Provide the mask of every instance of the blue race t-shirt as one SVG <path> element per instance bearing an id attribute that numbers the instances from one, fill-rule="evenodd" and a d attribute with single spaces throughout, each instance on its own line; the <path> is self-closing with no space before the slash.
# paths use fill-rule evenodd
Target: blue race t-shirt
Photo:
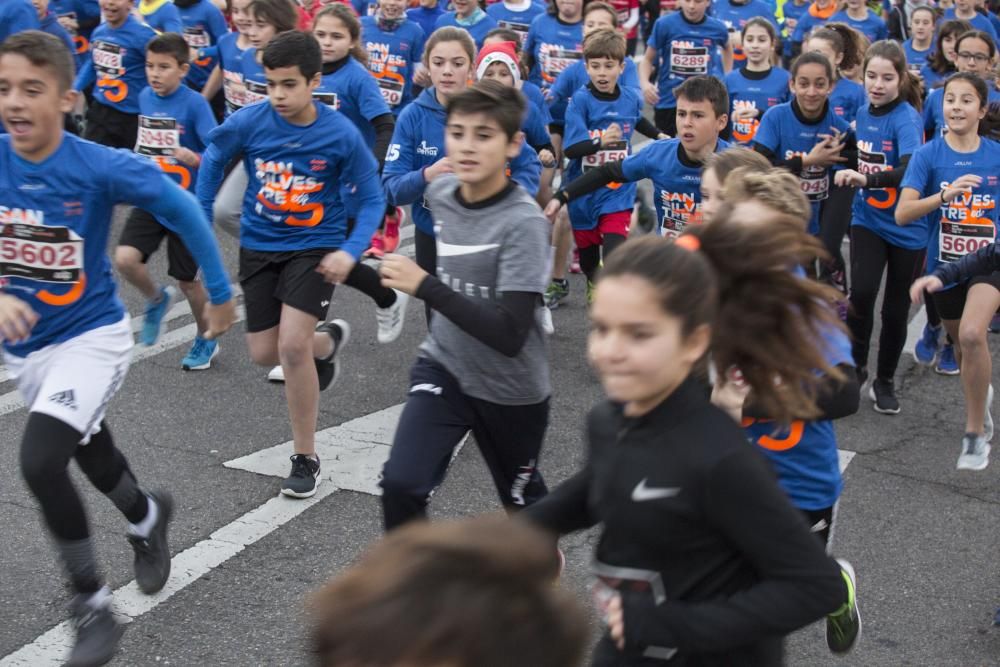
<path id="1" fill-rule="evenodd" d="M 176 91 L 166 96 L 160 96 L 147 86 L 139 96 L 139 125 L 135 152 L 153 160 L 183 188 L 193 192 L 197 179 L 197 167 L 191 167 L 173 157 L 173 150 L 178 147 L 186 148 L 200 155 L 205 150 L 210 132 L 216 128 L 216 122 L 209 103 L 204 97 L 185 85 L 180 85 Z"/>
<path id="2" fill-rule="evenodd" d="M 22 357 L 51 344 L 62 342 L 85 332 L 120 321 L 126 312 L 117 294 L 107 247 L 114 205 L 124 202 L 144 209 L 160 199 L 165 181 L 156 165 L 125 150 L 114 150 L 64 133 L 60 148 L 40 163 L 29 162 L 16 155 L 7 136 L 0 137 L 0 276 L 4 291 L 25 301 L 40 317 L 27 342 L 3 344 L 6 351 Z"/>
<path id="3" fill-rule="evenodd" d="M 257 58 L 258 50 L 253 46 L 244 51 L 240 59 L 240 63 L 244 92 L 244 107 L 268 101 L 266 75 L 263 66 L 259 63 Z"/>
<path id="4" fill-rule="evenodd" d="M 29 0 L 4 0 L 0 5 L 0 43 L 8 37 L 14 34 L 28 30 L 38 30 L 40 26 L 38 15 L 32 4 Z"/>
<path id="5" fill-rule="evenodd" d="M 177 6 L 170 0 L 153 0 L 151 3 L 139 2 L 137 6 L 144 22 L 159 33 L 171 32 L 181 34 L 183 30 L 183 23 Z"/>
<path id="6" fill-rule="evenodd" d="M 39 30 L 56 37 L 61 40 L 71 53 L 75 53 L 75 44 L 73 38 L 65 28 L 59 23 L 56 15 L 50 9 L 41 20 Z"/>
<path id="7" fill-rule="evenodd" d="M 476 45 L 476 49 L 481 49 L 487 34 L 492 30 L 497 27 L 497 22 L 490 16 L 484 13 L 481 19 L 475 23 L 470 25 L 459 23 L 455 12 L 447 12 L 438 18 L 435 24 L 435 30 L 444 27 L 457 27 L 466 30 L 472 37 Z"/>
<path id="8" fill-rule="evenodd" d="M 983 179 L 981 185 L 957 197 L 929 215 L 929 233 L 927 247 L 927 274 L 932 273 L 939 263 L 955 261 L 996 241 L 997 203 L 1000 191 L 1000 143 L 981 137 L 978 149 L 970 153 L 959 153 L 951 148 L 944 137 L 934 139 L 916 151 L 908 164 L 900 189 L 912 188 L 923 198 L 939 192 L 947 184 L 966 174 L 978 175 Z"/>
<path id="9" fill-rule="evenodd" d="M 724 75 L 721 52 L 728 44 L 729 35 L 725 23 L 706 15 L 698 24 L 688 21 L 680 10 L 657 19 L 646 47 L 656 50 L 658 61 L 658 87 L 660 98 L 655 107 L 661 109 L 677 107 L 673 89 L 688 78 L 698 75 L 712 75 L 721 79 Z"/>
<path id="10" fill-rule="evenodd" d="M 873 43 L 880 40 L 888 39 L 888 29 L 886 23 L 882 18 L 866 7 L 866 17 L 860 21 L 853 18 L 847 13 L 846 9 L 835 13 L 828 19 L 828 23 L 838 22 L 846 24 L 866 36 L 869 42 Z"/>
<path id="11" fill-rule="evenodd" d="M 380 28 L 375 17 L 363 17 L 361 21 L 362 29 L 362 46 L 368 54 L 368 67 L 386 103 L 396 116 L 413 99 L 412 80 L 415 70 L 422 58 L 425 36 L 423 29 L 415 22 L 407 20 L 394 30 L 387 31 Z"/>
<path id="12" fill-rule="evenodd" d="M 907 61 L 908 69 L 913 72 L 920 73 L 927 63 L 933 52 L 933 47 L 920 51 L 914 48 L 913 43 L 913 38 L 903 41 L 903 46 Z M 925 80 L 925 85 L 930 86 Z"/>
<path id="13" fill-rule="evenodd" d="M 791 96 L 789 88 L 789 72 L 775 66 L 764 72 L 752 72 L 745 69 L 735 69 L 724 78 L 730 99 L 730 128 L 732 142 L 748 146 L 753 140 L 763 114 L 770 108 L 788 101 Z M 753 119 L 734 121 L 734 114 L 737 109 L 757 109 L 757 116 Z"/>
<path id="14" fill-rule="evenodd" d="M 923 122 L 924 130 L 928 139 L 945 135 L 947 128 L 944 115 L 944 87 L 931 90 L 924 103 L 923 110 Z M 1000 93 L 991 82 L 987 82 L 989 104 L 1000 103 Z"/>
<path id="15" fill-rule="evenodd" d="M 995 45 L 998 41 L 996 31 L 992 23 L 988 18 L 976 11 L 972 18 L 965 19 L 975 30 L 979 30 L 985 32 L 990 35 Z M 955 9 L 952 7 L 944 11 L 941 21 L 956 19 Z"/>
<path id="16" fill-rule="evenodd" d="M 209 0 L 199 0 L 192 5 L 178 8 L 183 27 L 183 36 L 190 47 L 197 51 L 216 45 L 221 37 L 228 34 L 229 30 L 222 12 Z M 199 57 L 191 62 L 190 70 L 186 80 L 195 90 L 201 90 L 216 65 L 216 59 L 211 57 Z"/>
<path id="17" fill-rule="evenodd" d="M 314 92 L 314 98 L 347 117 L 357 127 L 370 151 L 374 147 L 375 133 L 371 123 L 372 118 L 391 113 L 377 84 L 370 75 L 367 69 L 349 55 L 340 67 L 331 73 L 322 75 L 320 84 Z"/>
<path id="18" fill-rule="evenodd" d="M 571 97 L 566 115 L 566 130 L 564 145 L 569 146 L 599 138 L 610 125 L 617 124 L 622 130 L 622 140 L 602 147 L 596 152 L 577 160 L 572 160 L 566 174 L 566 179 L 571 180 L 584 173 L 605 164 L 626 159 L 631 152 L 631 142 L 637 122 L 642 118 L 643 98 L 635 89 L 618 87 L 616 96 L 599 94 L 589 86 L 584 86 Z M 592 229 L 597 226 L 599 216 L 612 213 L 631 210 L 635 200 L 636 186 L 632 183 L 612 183 L 590 194 L 571 200 L 569 204 L 570 221 L 573 228 L 580 230 Z"/>
<path id="19" fill-rule="evenodd" d="M 710 15 L 723 22 L 730 33 L 740 33 L 750 19 L 760 17 L 770 22 L 777 32 L 780 29 L 775 19 L 773 10 L 770 5 L 762 0 L 751 0 L 742 4 L 734 3 L 730 0 L 716 0 L 712 3 Z M 733 59 L 735 68 L 745 62 L 746 57 L 741 48 L 734 48 Z"/>
<path id="20" fill-rule="evenodd" d="M 428 8 L 420 6 L 409 9 L 406 12 L 407 18 L 417 23 L 423 30 L 425 35 L 428 36 L 434 31 L 436 23 L 439 17 L 446 12 L 439 2 L 434 8 Z"/>
<path id="21" fill-rule="evenodd" d="M 239 33 L 233 32 L 220 37 L 217 46 L 217 52 L 218 64 L 223 74 L 223 91 L 225 102 L 225 117 L 246 105 L 246 89 L 243 78 L 242 56 L 246 51 L 238 46 Z"/>
<path id="22" fill-rule="evenodd" d="M 78 71 L 87 60 L 90 47 L 90 38 L 96 26 L 90 22 L 100 19 L 101 11 L 97 0 L 50 0 L 49 9 L 59 18 L 71 18 L 79 24 L 85 24 L 89 27 L 81 27 L 74 31 L 69 31 L 74 44 L 74 49 Z"/>
<path id="23" fill-rule="evenodd" d="M 922 144 L 921 120 L 918 112 L 908 103 L 901 101 L 887 111 L 868 107 L 860 109 L 856 121 L 856 130 L 858 149 L 858 171 L 863 174 L 883 172 L 899 168 L 901 158 L 908 155 L 912 156 Z M 926 218 L 901 226 L 896 224 L 894 216 L 898 198 L 898 188 L 871 189 L 861 188 L 855 193 L 852 224 L 867 228 L 895 246 L 912 250 L 922 249 L 926 246 L 928 230 Z"/>
<path id="24" fill-rule="evenodd" d="M 764 113 L 753 142 L 770 152 L 779 163 L 795 157 L 807 155 L 819 141 L 819 134 L 832 134 L 835 130 L 846 134 L 851 131 L 850 125 L 831 110 L 829 103 L 825 112 L 818 120 L 809 121 L 800 115 L 794 100 L 771 108 Z M 831 184 L 830 167 L 804 167 L 798 175 L 801 188 L 812 204 L 812 214 L 808 226 L 810 234 L 817 234 L 819 230 L 819 213 L 821 202 L 828 197 Z"/>
<path id="25" fill-rule="evenodd" d="M 867 96 L 862 85 L 845 78 L 839 78 L 829 96 L 829 104 L 832 111 L 839 117 L 850 123 L 854 121 L 858 110 L 864 107 L 867 103 Z"/>
<path id="26" fill-rule="evenodd" d="M 518 11 L 509 8 L 506 3 L 501 1 L 487 6 L 485 12 L 497 22 L 498 27 L 512 30 L 519 36 L 520 44 L 523 45 L 529 31 L 531 23 L 536 17 L 545 13 L 547 9 L 543 3 L 531 2 L 526 9 Z"/>
<path id="27" fill-rule="evenodd" d="M 542 14 L 533 19 L 524 43 L 523 51 L 531 55 L 533 64 L 528 79 L 544 90 L 554 84 L 559 75 L 575 62 L 582 60 L 582 22 L 566 23 L 551 14 Z"/>
<path id="28" fill-rule="evenodd" d="M 241 153 L 249 180 L 243 202 L 240 233 L 240 246 L 251 250 L 267 252 L 293 251 L 315 248 L 343 248 L 348 235 L 347 222 L 340 184 L 348 178 L 353 182 L 378 183 L 377 163 L 361 135 L 348 119 L 319 102 L 315 102 L 317 118 L 308 126 L 293 125 L 284 119 L 267 103 L 248 106 L 235 113 L 210 134 L 210 150 L 215 151 L 215 156 L 223 165 Z M 215 193 L 205 191 L 199 186 L 198 192 L 203 208 L 210 212 Z"/>
<path id="29" fill-rule="evenodd" d="M 124 113 L 133 115 L 138 113 L 138 95 L 147 85 L 145 70 L 145 47 L 156 35 L 155 31 L 130 15 L 118 29 L 106 23 L 99 25 L 92 34 L 90 57 L 78 74 L 74 86 L 75 90 L 82 91 L 94 84 L 94 101 L 116 109 Z"/>
<path id="30" fill-rule="evenodd" d="M 687 155 L 679 139 L 665 139 L 652 142 L 637 153 L 626 158 L 622 164 L 622 170 L 629 182 L 634 182 L 648 177 L 652 182 L 654 190 L 654 201 L 658 217 L 658 230 L 660 235 L 671 238 L 679 236 L 689 224 L 701 224 L 701 194 L 700 187 L 703 165 L 692 161 Z M 731 145 L 720 138 L 716 144 L 715 152 L 721 152 Z"/>

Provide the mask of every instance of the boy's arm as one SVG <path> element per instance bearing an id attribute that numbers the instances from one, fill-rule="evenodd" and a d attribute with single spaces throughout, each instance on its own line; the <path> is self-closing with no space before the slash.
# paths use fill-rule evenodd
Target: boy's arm
<path id="1" fill-rule="evenodd" d="M 355 224 L 349 236 L 340 249 L 349 254 L 357 261 L 370 243 L 372 235 L 382 222 L 386 207 L 384 193 L 378 178 L 378 165 L 374 157 L 365 145 L 360 133 L 350 124 L 350 148 L 347 154 L 348 158 L 344 163 L 341 174 L 350 174 L 356 185 L 356 196 L 359 203 Z"/>
<path id="2" fill-rule="evenodd" d="M 957 261 L 942 263 L 934 270 L 933 275 L 939 278 L 944 286 L 964 281 L 976 276 L 987 275 L 1000 269 L 1000 245 L 993 243 L 981 248 L 977 251 L 966 255 Z"/>
<path id="3" fill-rule="evenodd" d="M 213 207 L 214 201 L 223 180 L 225 167 L 241 148 L 238 132 L 233 131 L 234 121 L 238 122 L 236 114 L 209 134 L 209 144 L 203 153 L 196 188 L 196 195 L 206 219 L 211 223 L 213 219 Z"/>

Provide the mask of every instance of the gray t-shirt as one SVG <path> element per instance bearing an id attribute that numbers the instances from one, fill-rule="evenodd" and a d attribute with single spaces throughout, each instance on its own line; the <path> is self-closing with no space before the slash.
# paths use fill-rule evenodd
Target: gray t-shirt
<path id="1" fill-rule="evenodd" d="M 456 199 L 457 177 L 441 176 L 427 187 L 426 197 L 435 225 L 437 249 L 437 277 L 450 288 L 468 297 L 499 302 L 504 292 L 511 291 L 543 293 L 548 282 L 548 266 L 550 226 L 533 198 L 518 185 L 499 201 L 480 208 L 466 208 Z M 475 398 L 506 405 L 526 405 L 544 401 L 551 393 L 547 345 L 537 317 L 520 352 L 515 357 L 507 357 L 463 331 L 443 315 L 435 313 L 431 320 L 430 333 L 420 347 L 421 353 L 440 363 L 457 379 L 464 393 Z"/>

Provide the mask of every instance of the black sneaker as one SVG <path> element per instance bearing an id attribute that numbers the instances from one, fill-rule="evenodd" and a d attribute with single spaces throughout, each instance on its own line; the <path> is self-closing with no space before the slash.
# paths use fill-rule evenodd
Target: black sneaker
<path id="1" fill-rule="evenodd" d="M 319 387 L 321 391 L 326 389 L 337 380 L 340 372 L 339 355 L 341 350 L 350 338 L 350 325 L 342 319 L 336 319 L 329 322 L 320 323 L 317 327 L 316 331 L 327 333 L 334 342 L 334 351 L 328 359 L 314 359 L 316 366 L 319 382 Z"/>
<path id="2" fill-rule="evenodd" d="M 65 667 L 94 667 L 105 664 L 113 658 L 125 628 L 113 615 L 108 605 L 96 609 L 85 600 L 87 596 L 77 595 L 71 604 L 71 622 L 76 630 L 76 639 Z"/>
<path id="3" fill-rule="evenodd" d="M 296 454 L 290 457 L 292 464 L 291 473 L 282 484 L 281 493 L 286 496 L 297 498 L 307 498 L 314 495 L 320 483 L 320 464 L 318 460 L 302 454 Z"/>
<path id="4" fill-rule="evenodd" d="M 161 490 L 147 494 L 152 502 L 156 504 L 159 513 L 149 536 L 145 538 L 130 534 L 127 537 L 135 553 L 134 567 L 137 584 L 141 591 L 150 595 L 159 592 L 168 580 L 171 569 L 171 557 L 167 539 L 168 525 L 172 517 L 173 501 L 169 493 Z"/>
<path id="5" fill-rule="evenodd" d="M 884 380 L 877 378 L 872 381 L 868 396 L 874 401 L 874 410 L 882 414 L 898 414 L 900 411 L 900 406 L 894 392 L 894 382 L 891 380 Z"/>

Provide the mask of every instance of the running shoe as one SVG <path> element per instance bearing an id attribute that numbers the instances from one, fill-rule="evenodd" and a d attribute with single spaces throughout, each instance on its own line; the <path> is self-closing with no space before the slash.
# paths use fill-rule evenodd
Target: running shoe
<path id="1" fill-rule="evenodd" d="M 320 459 L 301 454 L 295 454 L 290 457 L 292 464 L 290 474 L 283 483 L 281 489 L 281 494 L 295 498 L 307 498 L 314 495 L 320 483 Z"/>
<path id="2" fill-rule="evenodd" d="M 985 441 L 989 443 L 992 439 L 994 434 L 994 421 L 991 412 L 992 403 L 994 398 L 994 389 L 991 383 L 989 386 L 984 415 L 984 432 L 983 436 Z"/>
<path id="3" fill-rule="evenodd" d="M 579 249 L 574 248 L 573 252 L 572 259 L 569 271 L 574 274 L 581 274 L 582 270 L 579 261 Z"/>
<path id="4" fill-rule="evenodd" d="M 393 304 L 385 308 L 376 308 L 376 318 L 378 326 L 377 341 L 382 344 L 393 342 L 400 336 L 405 320 L 405 314 L 409 296 L 397 290 L 393 290 L 396 294 L 396 299 Z"/>
<path id="5" fill-rule="evenodd" d="M 838 558 L 837 561 L 841 568 L 841 572 L 848 589 L 848 599 L 842 608 L 835 613 L 826 617 L 826 636 L 828 647 L 835 654 L 842 655 L 851 651 L 861 636 L 862 624 L 856 596 L 856 575 L 852 566 L 847 560 Z"/>
<path id="6" fill-rule="evenodd" d="M 155 301 L 147 301 L 140 337 L 140 342 L 148 347 L 154 345 L 160 336 L 164 317 L 171 306 L 178 290 L 171 286 L 163 286 L 160 291 L 159 299 Z"/>
<path id="7" fill-rule="evenodd" d="M 941 326 L 933 327 L 929 324 L 925 324 L 922 334 L 915 345 L 913 355 L 914 359 L 918 364 L 927 365 L 933 364 L 941 348 L 940 333 L 941 335 Z"/>
<path id="8" fill-rule="evenodd" d="M 1000 313 L 994 314 L 988 327 L 988 333 L 1000 333 Z"/>
<path id="9" fill-rule="evenodd" d="M 984 437 L 977 434 L 967 433 L 963 436 L 962 443 L 962 451 L 958 459 L 957 466 L 957 470 L 968 470 L 977 471 L 984 470 L 988 465 L 991 448 Z"/>
<path id="10" fill-rule="evenodd" d="M 882 414 L 888 414 L 892 415 L 900 413 L 900 406 L 894 391 L 894 384 L 893 380 L 884 380 L 876 377 L 873 381 L 869 390 L 869 396 L 874 402 L 874 410 Z"/>
<path id="11" fill-rule="evenodd" d="M 166 490 L 148 493 L 149 501 L 157 506 L 158 516 L 148 536 L 144 537 L 128 533 L 127 538 L 134 551 L 134 567 L 137 584 L 141 591 L 150 595 L 160 591 L 167 581 L 171 568 L 171 558 L 167 538 L 168 527 L 171 519 L 174 505 L 171 495 Z"/>
<path id="12" fill-rule="evenodd" d="M 207 340 L 199 336 L 197 336 L 190 350 L 182 361 L 182 370 L 191 371 L 205 370 L 210 368 L 212 361 L 220 352 L 220 347 L 217 340 Z"/>
<path id="13" fill-rule="evenodd" d="M 563 279 L 553 279 L 550 283 L 545 292 L 544 299 L 544 303 L 547 308 L 552 309 L 558 308 L 561 301 L 568 297 L 569 291 L 569 284 L 567 280 Z"/>
<path id="14" fill-rule="evenodd" d="M 277 365 L 270 370 L 266 379 L 270 382 L 281 383 L 285 383 L 285 378 L 283 369 L 281 365 Z"/>
<path id="15" fill-rule="evenodd" d="M 588 305 L 592 304 L 594 299 L 594 292 L 595 286 L 592 281 L 588 280 L 586 286 L 586 297 Z"/>
<path id="16" fill-rule="evenodd" d="M 636 220 L 640 229 L 644 233 L 650 233 L 655 229 L 657 222 L 656 214 L 655 210 L 646 205 L 644 202 L 640 202 L 638 207 Z"/>
<path id="17" fill-rule="evenodd" d="M 383 257 L 385 252 L 383 235 L 381 231 L 376 231 L 371 240 L 371 246 L 365 251 L 364 256 L 379 259 Z"/>
<path id="18" fill-rule="evenodd" d="M 960 369 L 954 351 L 954 345 L 947 343 L 942 346 L 935 369 L 936 373 L 944 375 L 956 375 L 960 374 Z"/>
<path id="19" fill-rule="evenodd" d="M 547 335 L 551 335 L 555 332 L 551 309 L 545 307 L 538 309 L 538 322 L 543 332 Z"/>
<path id="20" fill-rule="evenodd" d="M 334 347 L 332 354 L 327 359 L 314 359 L 316 365 L 319 382 L 319 387 L 321 391 L 326 389 L 337 380 L 340 373 L 340 367 L 339 358 L 341 350 L 348 341 L 350 336 L 350 325 L 342 319 L 336 319 L 330 322 L 325 322 L 318 325 L 315 331 L 327 333 L 333 341 Z"/>
<path id="21" fill-rule="evenodd" d="M 95 596 L 77 595 L 70 604 L 71 622 L 76 631 L 76 640 L 64 667 L 94 667 L 105 664 L 113 658 L 125 628 L 114 616 L 110 608 L 110 593 L 106 588 L 103 592 L 106 600 L 98 606 L 93 606 L 88 599 Z"/>
<path id="22" fill-rule="evenodd" d="M 396 207 L 394 216 L 386 216 L 384 222 L 383 242 L 384 252 L 392 253 L 396 251 L 400 242 L 400 227 L 404 224 L 406 217 L 404 208 Z"/>

